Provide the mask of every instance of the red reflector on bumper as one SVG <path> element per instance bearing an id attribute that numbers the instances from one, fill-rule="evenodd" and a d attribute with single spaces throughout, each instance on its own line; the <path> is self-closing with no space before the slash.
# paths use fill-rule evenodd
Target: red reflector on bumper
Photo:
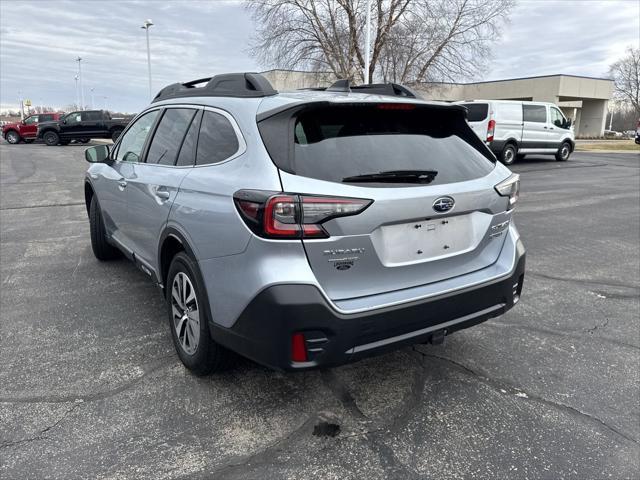
<path id="1" fill-rule="evenodd" d="M 291 358 L 293 362 L 307 362 L 307 355 L 304 335 L 301 333 L 294 333 L 292 336 L 292 341 Z"/>

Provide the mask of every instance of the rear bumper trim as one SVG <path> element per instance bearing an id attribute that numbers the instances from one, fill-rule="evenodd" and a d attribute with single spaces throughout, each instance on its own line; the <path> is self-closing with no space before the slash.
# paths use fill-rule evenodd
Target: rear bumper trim
<path id="1" fill-rule="evenodd" d="M 506 305 L 504 302 L 459 318 L 453 320 L 432 326 L 404 334 L 388 338 L 378 341 L 356 346 L 344 353 L 349 354 L 358 353 L 386 346 L 395 343 L 400 342 L 438 330 L 445 329 L 451 326 L 471 320 L 475 318 L 490 314 L 496 311 L 502 311 Z"/>

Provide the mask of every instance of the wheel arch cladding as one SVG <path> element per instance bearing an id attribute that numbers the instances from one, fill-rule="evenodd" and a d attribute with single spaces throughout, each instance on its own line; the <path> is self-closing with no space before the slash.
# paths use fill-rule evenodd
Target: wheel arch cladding
<path id="1" fill-rule="evenodd" d="M 94 192 L 92 185 L 87 181 L 84 186 L 85 205 L 86 205 L 87 214 L 89 214 L 91 201 L 95 193 Z"/>
<path id="2" fill-rule="evenodd" d="M 192 248 L 182 234 L 174 228 L 169 227 L 161 234 L 160 246 L 158 253 L 158 273 L 160 276 L 159 280 L 166 288 L 166 279 L 172 259 L 179 252 L 184 252 L 191 257 L 194 262 L 198 262 L 197 261 Z"/>

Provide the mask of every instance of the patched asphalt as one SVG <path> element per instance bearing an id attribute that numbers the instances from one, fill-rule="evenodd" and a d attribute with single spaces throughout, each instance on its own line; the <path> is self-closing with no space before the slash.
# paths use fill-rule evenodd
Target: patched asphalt
<path id="1" fill-rule="evenodd" d="M 640 154 L 575 154 L 565 164 L 545 157 L 524 160 L 512 168 L 522 176 L 522 193 L 515 219 L 528 250 L 525 286 L 521 302 L 506 315 L 448 337 L 442 346 L 421 345 L 331 370 L 283 374 L 243 361 L 227 373 L 198 378 L 185 371 L 173 350 L 162 297 L 146 276 L 125 260 L 101 263 L 92 256 L 83 194 L 84 146 L 6 145 L 0 145 L 0 478 L 111 479 L 130 478 L 303 479 L 440 479 L 490 478 L 511 479 L 636 479 L 640 472 Z"/>

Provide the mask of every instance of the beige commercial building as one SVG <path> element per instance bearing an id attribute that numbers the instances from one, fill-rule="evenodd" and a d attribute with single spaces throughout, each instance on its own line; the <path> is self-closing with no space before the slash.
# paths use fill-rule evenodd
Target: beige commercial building
<path id="1" fill-rule="evenodd" d="M 574 121 L 576 135 L 585 136 L 601 136 L 604 132 L 608 111 L 608 103 L 613 93 L 613 80 L 559 74 L 554 75 L 470 83 L 438 83 L 413 85 L 413 88 L 426 99 L 446 101 L 469 100 L 476 99 L 541 101 L 554 103 L 561 107 L 566 116 Z M 291 90 L 329 85 L 335 78 L 331 73 L 325 72 L 294 71 L 288 70 L 271 70 L 263 73 L 278 90 Z"/>

